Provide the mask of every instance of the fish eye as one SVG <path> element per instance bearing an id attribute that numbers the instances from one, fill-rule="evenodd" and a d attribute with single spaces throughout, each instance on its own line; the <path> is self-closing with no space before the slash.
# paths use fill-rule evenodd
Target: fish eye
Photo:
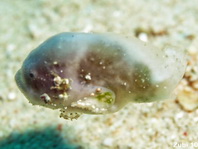
<path id="1" fill-rule="evenodd" d="M 34 78 L 34 74 L 33 73 L 29 73 L 29 77 L 32 78 Z"/>

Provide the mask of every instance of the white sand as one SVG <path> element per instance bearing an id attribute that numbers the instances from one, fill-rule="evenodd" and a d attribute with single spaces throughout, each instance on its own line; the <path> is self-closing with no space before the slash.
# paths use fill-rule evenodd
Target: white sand
<path id="1" fill-rule="evenodd" d="M 0 73 L 0 140 L 6 139 L 6 137 L 14 132 L 24 133 L 28 130 L 34 130 L 51 126 L 55 127 L 62 128 L 60 132 L 65 139 L 69 139 L 71 143 L 78 143 L 82 148 L 91 149 L 144 149 L 148 148 L 161 149 L 174 148 L 175 143 L 178 148 L 186 144 L 188 148 L 198 147 L 198 110 L 194 109 L 191 113 L 186 112 L 174 101 L 167 100 L 167 101 L 144 104 L 130 104 L 120 111 L 116 113 L 102 116 L 86 115 L 81 116 L 78 120 L 72 121 L 68 121 L 59 118 L 58 112 L 45 108 L 30 105 L 17 87 L 14 81 L 15 72 L 20 68 L 22 62 L 29 52 L 50 36 L 58 33 L 67 31 L 86 32 L 111 32 L 132 35 L 137 35 L 160 48 L 168 44 L 174 44 L 183 48 L 188 48 L 191 44 L 194 38 L 198 38 L 198 16 L 197 0 L 160 0 L 156 1 L 148 0 L 85 0 L 58 0 L 54 1 L 40 0 L 36 1 L 12 0 L 0 0 L 0 18 L 1 22 L 0 27 L 1 34 L 0 35 Z M 39 139 L 35 143 L 40 143 Z"/>

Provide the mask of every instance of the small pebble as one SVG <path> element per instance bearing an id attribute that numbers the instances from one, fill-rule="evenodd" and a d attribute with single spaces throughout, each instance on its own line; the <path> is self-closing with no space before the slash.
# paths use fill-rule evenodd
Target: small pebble
<path id="1" fill-rule="evenodd" d="M 10 127 L 13 128 L 17 125 L 17 124 L 16 120 L 12 119 L 11 119 L 9 123 Z"/>
<path id="2" fill-rule="evenodd" d="M 10 92 L 8 95 L 8 100 L 10 100 L 11 101 L 16 99 L 16 94 L 14 92 Z"/>
<path id="3" fill-rule="evenodd" d="M 111 138 L 107 138 L 103 141 L 103 145 L 108 146 L 109 147 L 113 145 L 113 139 Z"/>
<path id="4" fill-rule="evenodd" d="M 145 42 L 148 42 L 148 37 L 146 33 L 140 33 L 138 36 L 139 39 Z"/>

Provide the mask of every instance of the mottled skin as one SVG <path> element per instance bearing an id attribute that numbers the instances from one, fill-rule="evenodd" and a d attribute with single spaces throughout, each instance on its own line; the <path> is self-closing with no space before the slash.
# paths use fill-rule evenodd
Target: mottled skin
<path id="1" fill-rule="evenodd" d="M 20 89 L 32 104 L 40 105 L 55 109 L 63 109 L 62 116 L 64 117 L 65 113 L 86 113 L 99 114 L 115 112 L 117 111 L 127 103 L 131 101 L 138 102 L 147 102 L 169 98 L 173 90 L 183 76 L 186 63 L 183 55 L 177 56 L 179 54 L 173 55 L 162 50 L 158 50 L 141 42 L 136 39 L 130 38 L 128 39 L 117 35 L 105 34 L 66 33 L 62 33 L 48 39 L 37 48 L 31 52 L 24 62 L 21 69 L 17 73 L 15 77 L 17 84 Z M 174 70 L 170 68 L 173 63 L 175 65 Z M 66 118 L 71 117 L 66 114 Z"/>

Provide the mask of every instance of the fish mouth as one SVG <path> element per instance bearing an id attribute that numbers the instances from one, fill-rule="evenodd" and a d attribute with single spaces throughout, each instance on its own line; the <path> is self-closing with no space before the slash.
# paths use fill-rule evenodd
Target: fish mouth
<path id="1" fill-rule="evenodd" d="M 29 101 L 30 102 L 33 104 L 38 104 L 39 106 L 39 103 L 35 101 L 38 101 L 34 99 L 36 99 L 35 93 L 34 95 L 33 91 L 26 85 L 26 82 L 23 77 L 23 71 L 20 69 L 16 72 L 15 77 L 15 81 L 19 89 L 23 94 Z"/>
<path id="2" fill-rule="evenodd" d="M 24 81 L 22 77 L 22 73 L 20 68 L 16 73 L 15 76 L 15 81 L 18 87 L 23 94 L 25 94 L 26 90 L 25 86 L 24 85 L 25 82 Z"/>

